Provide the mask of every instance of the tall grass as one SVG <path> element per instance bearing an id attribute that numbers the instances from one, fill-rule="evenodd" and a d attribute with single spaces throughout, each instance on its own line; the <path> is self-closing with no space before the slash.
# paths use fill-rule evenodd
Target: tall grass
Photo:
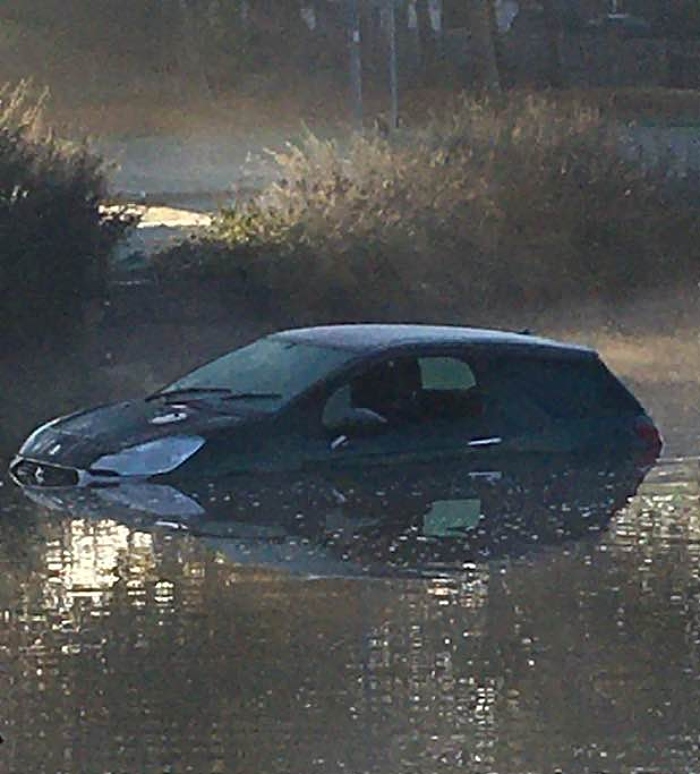
<path id="1" fill-rule="evenodd" d="M 377 317 L 411 313 L 444 317 L 478 305 L 542 304 L 589 295 L 620 296 L 636 285 L 654 283 L 696 270 L 700 239 L 700 218 L 693 207 L 671 195 L 662 169 L 643 169 L 621 156 L 618 129 L 597 110 L 582 103 L 561 103 L 540 95 L 511 95 L 502 100 L 461 99 L 420 126 L 401 129 L 388 138 L 375 134 L 354 136 L 345 144 L 308 134 L 304 141 L 274 155 L 282 178 L 249 203 L 222 211 L 207 242 L 163 258 L 161 265 L 213 272 L 245 285 L 249 291 L 308 317 Z"/>

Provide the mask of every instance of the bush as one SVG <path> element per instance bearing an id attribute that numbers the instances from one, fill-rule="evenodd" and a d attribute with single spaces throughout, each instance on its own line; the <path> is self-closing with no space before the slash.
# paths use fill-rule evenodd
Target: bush
<path id="1" fill-rule="evenodd" d="M 347 147 L 309 135 L 304 142 L 275 155 L 283 178 L 248 204 L 221 211 L 209 242 L 161 258 L 161 267 L 213 272 L 247 284 L 248 292 L 273 297 L 297 316 L 377 317 L 428 313 L 431 317 L 462 316 L 473 307 L 511 306 L 524 300 L 538 304 L 587 295 L 618 296 L 637 284 L 652 283 L 695 270 L 700 234 L 698 214 L 680 200 L 671 199 L 661 170 L 645 169 L 623 157 L 617 126 L 605 120 L 597 109 L 530 95 L 511 95 L 502 101 L 464 99 L 420 129 L 403 129 L 391 136 L 354 136 Z"/>
<path id="2" fill-rule="evenodd" d="M 110 251 L 130 224 L 129 218 L 119 210 L 107 213 L 100 208 L 107 189 L 101 161 L 84 146 L 68 146 L 42 128 L 43 94 L 37 97 L 26 83 L 0 88 L 0 300 L 2 304 L 3 324 L 0 339 L 4 345 L 22 339 L 42 340 L 53 334 L 63 334 L 82 320 L 86 304 L 102 293 L 106 279 L 107 261 Z"/>

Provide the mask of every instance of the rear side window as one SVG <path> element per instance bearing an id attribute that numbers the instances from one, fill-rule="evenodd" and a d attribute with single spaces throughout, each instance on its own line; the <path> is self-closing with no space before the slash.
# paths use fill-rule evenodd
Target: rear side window
<path id="1" fill-rule="evenodd" d="M 577 419 L 589 417 L 600 417 L 641 412 L 641 408 L 636 400 L 598 358 L 575 359 L 547 359 L 534 357 L 512 359 L 495 364 L 489 369 L 494 391 L 498 392 L 501 400 L 508 402 L 511 410 L 517 411 L 519 402 L 530 411 L 537 410 L 553 419 Z"/>
<path id="2" fill-rule="evenodd" d="M 425 356 L 418 358 L 421 383 L 421 389 L 418 397 L 422 416 L 427 420 L 472 420 L 481 415 L 483 411 L 483 403 L 481 394 L 477 387 L 477 382 L 474 372 L 468 363 L 460 358 L 448 356 Z"/>
<path id="3" fill-rule="evenodd" d="M 469 365 L 464 361 L 451 357 L 421 357 L 419 363 L 423 390 L 468 390 L 476 386 L 476 379 Z"/>

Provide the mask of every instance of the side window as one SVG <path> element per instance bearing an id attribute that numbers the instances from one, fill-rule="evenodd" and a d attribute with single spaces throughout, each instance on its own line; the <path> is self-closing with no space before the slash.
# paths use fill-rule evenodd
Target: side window
<path id="1" fill-rule="evenodd" d="M 336 428 L 343 423 L 350 414 L 352 409 L 350 385 L 344 385 L 333 392 L 326 402 L 323 410 L 321 419 L 324 427 L 330 429 Z"/>
<path id="2" fill-rule="evenodd" d="M 407 357 L 396 357 L 373 365 L 333 392 L 327 400 L 322 412 L 322 423 L 327 429 L 331 429 L 346 421 L 361 427 L 365 422 L 376 428 L 383 420 L 390 425 L 399 425 L 419 419 L 419 405 L 418 400 L 421 388 L 421 373 L 417 358 Z"/>
<path id="3" fill-rule="evenodd" d="M 398 357 L 375 364 L 330 395 L 323 409 L 322 422 L 325 428 L 333 428 L 343 419 L 351 418 L 352 422 L 362 423 L 362 415 L 356 410 L 363 409 L 381 417 L 391 426 L 444 419 L 450 420 L 476 417 L 482 413 L 482 402 L 475 375 L 471 367 L 460 358 L 445 356 L 426 356 L 422 357 Z"/>
<path id="4" fill-rule="evenodd" d="M 421 376 L 418 361 L 411 357 L 398 357 L 381 362 L 373 366 L 350 382 L 351 404 L 353 408 L 369 409 L 393 424 L 397 424 L 415 419 L 418 405 L 417 401 L 421 388 Z"/>
<path id="5" fill-rule="evenodd" d="M 472 370 L 466 362 L 453 357 L 425 357 L 419 359 L 422 385 L 423 390 L 468 390 L 476 386 L 476 380 Z"/>
<path id="6" fill-rule="evenodd" d="M 489 371 L 489 392 L 496 393 L 503 417 L 520 429 L 538 427 L 552 420 L 565 420 L 614 415 L 624 412 L 634 412 L 638 404 L 630 394 L 599 360 L 593 358 L 579 359 L 561 359 L 529 356 L 509 359 L 499 362 L 495 361 Z"/>
<path id="7" fill-rule="evenodd" d="M 483 411 L 482 396 L 477 384 L 475 373 L 468 363 L 460 358 L 447 356 L 427 356 L 419 358 L 419 364 L 421 376 L 421 387 L 420 400 L 422 415 L 427 419 L 458 419 L 473 418 L 481 415 Z"/>
<path id="8" fill-rule="evenodd" d="M 543 363 L 541 379 L 533 379 L 532 394 L 536 393 L 539 400 L 546 403 L 547 409 L 551 416 L 560 419 L 599 417 L 615 415 L 626 412 L 636 413 L 638 405 L 621 383 L 615 378 L 599 360 L 591 358 L 585 360 L 569 362 L 564 361 Z"/>

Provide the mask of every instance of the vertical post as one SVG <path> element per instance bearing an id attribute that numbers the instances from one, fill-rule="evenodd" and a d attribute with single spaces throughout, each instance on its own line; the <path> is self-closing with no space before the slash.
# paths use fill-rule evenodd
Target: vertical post
<path id="1" fill-rule="evenodd" d="M 362 71 L 360 21 L 358 0 L 348 0 L 348 27 L 350 54 L 350 74 L 354 116 L 357 130 L 362 130 L 363 123 Z"/>
<path id="2" fill-rule="evenodd" d="M 244 27 L 248 26 L 250 22 L 250 4 L 249 0 L 241 0 L 239 7 L 239 13 L 241 22 Z"/>
<path id="3" fill-rule="evenodd" d="M 495 34 L 495 24 L 493 0 L 470 0 L 470 22 L 472 30 L 472 40 L 479 69 L 480 87 L 487 91 L 499 92 L 501 88 L 500 77 L 496 53 Z M 553 0 L 543 0 L 544 4 L 555 1 Z"/>
<path id="4" fill-rule="evenodd" d="M 393 130 L 398 127 L 398 84 L 397 61 L 396 32 L 395 0 L 386 0 L 387 4 L 387 30 L 389 45 L 389 74 L 390 96 L 390 128 Z"/>

